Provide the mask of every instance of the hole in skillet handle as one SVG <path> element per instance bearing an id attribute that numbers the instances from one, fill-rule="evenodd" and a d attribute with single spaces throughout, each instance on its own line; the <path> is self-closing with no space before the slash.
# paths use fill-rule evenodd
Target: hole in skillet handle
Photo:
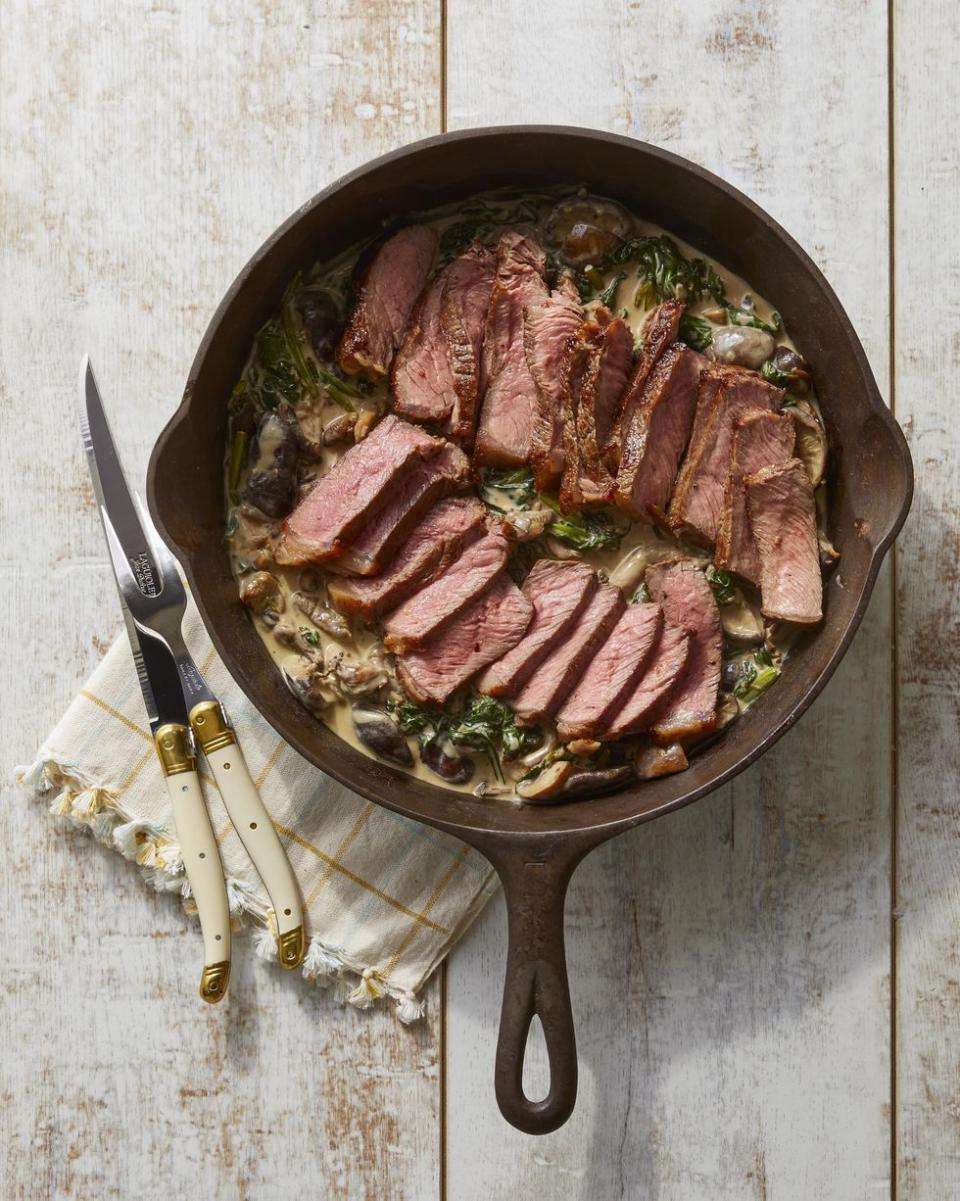
<path id="1" fill-rule="evenodd" d="M 538 839 L 535 851 L 523 837 L 506 844 L 483 846 L 503 883 L 508 913 L 508 951 L 495 1070 L 495 1093 L 501 1113 L 510 1124 L 529 1134 L 547 1134 L 564 1124 L 574 1109 L 578 1084 L 577 1050 L 564 950 L 564 901 L 569 880 L 576 865 L 594 842 L 565 844 Z M 549 1088 L 543 1100 L 531 1101 L 523 1090 L 523 1069 L 531 1023 L 535 1015 L 540 1021 L 549 1067 Z"/>

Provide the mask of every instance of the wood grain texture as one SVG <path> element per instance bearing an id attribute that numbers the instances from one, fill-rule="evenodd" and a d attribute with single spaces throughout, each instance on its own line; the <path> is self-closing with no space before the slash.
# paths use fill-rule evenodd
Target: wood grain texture
<path id="1" fill-rule="evenodd" d="M 119 627 L 119 614 L 77 434 L 74 390 L 81 351 L 91 351 L 131 477 L 141 479 L 152 440 L 177 402 L 196 344 L 223 291 L 256 246 L 289 212 L 339 173 L 393 146 L 440 129 L 440 11 L 434 3 L 213 3 L 51 3 L 40 13 L 24 0 L 4 0 L 0 14 L 2 249 L 0 321 L 0 391 L 4 415 L 0 571 L 9 600 L 3 611 L 0 847 L 4 953 L 0 1195 L 5 1198 L 132 1197 L 286 1198 L 295 1195 L 428 1201 L 438 1194 L 440 1142 L 439 987 L 428 988 L 429 1019 L 420 1028 L 404 1029 L 389 1011 L 361 1014 L 257 961 L 241 938 L 229 1000 L 211 1011 L 194 997 L 197 935 L 171 900 L 146 893 L 133 867 L 75 834 L 59 835 L 44 812 L 8 786 L 14 762 L 26 762 Z"/>
<path id="2" fill-rule="evenodd" d="M 575 875 L 568 903 L 569 960 L 580 1042 L 582 1082 L 579 1106 L 568 1126 L 543 1140 L 527 1140 L 506 1127 L 494 1109 L 491 1070 L 503 961 L 504 913 L 492 907 L 452 955 L 448 972 L 447 1194 L 461 1201 L 518 1194 L 552 1197 L 699 1200 L 741 1197 L 834 1201 L 882 1196 L 890 1192 L 890 961 L 891 671 L 889 582 L 884 577 L 861 633 L 832 685 L 801 724 L 749 773 L 692 809 L 613 843 L 593 855 Z M 452 0 L 448 10 L 448 112 L 451 126 L 518 121 L 564 121 L 626 132 L 688 155 L 730 179 L 767 208 L 809 249 L 837 288 L 863 338 L 882 389 L 886 387 L 888 298 L 886 7 L 880 3 L 792 6 L 732 1 L 667 6 L 643 2 L 585 10 L 567 0 L 548 6 L 505 1 L 484 8 Z M 542 1059 L 530 1072 L 543 1086 Z"/>
<path id="3" fill-rule="evenodd" d="M 912 5 L 897 3 L 894 20 L 896 302 L 895 307 L 897 412 L 910 442 L 916 474 L 914 507 L 898 545 L 897 570 L 899 784 L 897 1014 L 897 1145 L 899 1196 L 904 1201 L 933 1201 L 956 1195 L 960 1178 L 960 753 L 960 448 L 954 395 L 960 360 L 960 237 L 957 228 L 960 160 L 955 132 L 960 64 L 960 12 L 952 4 Z"/>

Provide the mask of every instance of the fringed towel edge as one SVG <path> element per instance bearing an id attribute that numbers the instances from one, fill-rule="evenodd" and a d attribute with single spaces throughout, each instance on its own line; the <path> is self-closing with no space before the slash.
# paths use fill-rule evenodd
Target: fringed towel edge
<path id="1" fill-rule="evenodd" d="M 39 800 L 53 793 L 48 812 L 76 828 L 89 830 L 99 842 L 119 852 L 124 858 L 137 864 L 146 883 L 157 891 L 179 893 L 187 913 L 196 913 L 179 848 L 169 830 L 130 816 L 119 803 L 115 793 L 91 779 L 77 767 L 42 752 L 32 765 L 15 767 L 15 780 Z M 316 934 L 310 938 L 301 971 L 305 979 L 324 988 L 332 988 L 337 1000 L 365 1010 L 387 997 L 394 1001 L 398 1019 L 405 1024 L 421 1019 L 426 1005 L 412 991 L 388 985 L 374 968 L 352 960 L 342 949 L 325 945 Z M 271 909 L 265 908 L 247 881 L 228 876 L 227 889 L 231 913 L 238 924 L 247 913 L 259 924 L 253 932 L 253 948 L 257 957 L 277 962 L 275 915 Z"/>

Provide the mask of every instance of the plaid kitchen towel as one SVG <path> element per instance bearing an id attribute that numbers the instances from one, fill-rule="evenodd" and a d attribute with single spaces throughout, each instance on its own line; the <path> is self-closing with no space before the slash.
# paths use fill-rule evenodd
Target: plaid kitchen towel
<path id="1" fill-rule="evenodd" d="M 206 680 L 228 709 L 253 776 L 289 855 L 302 891 L 309 939 L 303 974 L 321 984 L 333 984 L 347 1001 L 365 1008 L 384 995 L 395 999 L 400 1019 L 410 1022 L 423 1013 L 418 990 L 495 891 L 496 879 L 486 860 L 460 841 L 371 804 L 320 773 L 276 735 L 237 687 L 216 654 L 191 603 L 184 625 L 187 643 Z M 97 836 L 140 865 L 147 880 L 157 889 L 177 891 L 191 904 L 165 786 L 156 757 L 127 638 L 118 638 L 45 742 L 32 766 L 18 769 L 18 779 L 38 793 L 52 795 L 51 811 L 92 829 Z M 250 914 L 261 924 L 254 939 L 259 955 L 276 958 L 269 901 L 201 761 L 203 786 L 221 849 L 232 912 Z"/>

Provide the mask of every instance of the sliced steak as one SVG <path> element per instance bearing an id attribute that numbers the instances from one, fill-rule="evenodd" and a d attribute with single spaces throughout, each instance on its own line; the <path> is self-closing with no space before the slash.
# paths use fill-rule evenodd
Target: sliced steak
<path id="1" fill-rule="evenodd" d="M 646 385 L 657 362 L 668 346 L 676 341 L 680 320 L 686 306 L 681 301 L 664 301 L 648 315 L 641 332 L 642 344 L 634 369 L 621 401 L 615 422 L 605 443 L 601 443 L 600 449 L 610 470 L 615 474 L 619 467 L 623 439 L 631 423 L 635 407 L 641 402 Z"/>
<path id="2" fill-rule="evenodd" d="M 398 659 L 398 676 L 406 692 L 416 701 L 444 704 L 455 691 L 491 662 L 503 656 L 523 637 L 532 616 L 532 607 L 508 575 L 502 574 L 490 589 L 446 626 L 422 649 L 406 653 Z"/>
<path id="3" fill-rule="evenodd" d="M 647 571 L 646 580 L 652 599 L 661 603 L 666 621 L 691 632 L 689 652 L 677 686 L 654 716 L 653 735 L 655 741 L 664 744 L 687 740 L 713 730 L 716 723 L 716 707 L 722 660 L 722 630 L 719 611 L 712 589 L 700 567 L 689 559 L 652 565 Z"/>
<path id="4" fill-rule="evenodd" d="M 554 488 L 560 479 L 564 456 L 563 424 L 564 410 L 564 395 L 574 343 L 583 320 L 583 309 L 578 297 L 571 297 L 568 288 L 559 287 L 542 303 L 528 306 L 525 310 L 523 340 L 526 362 L 537 389 L 537 406 L 531 438 L 530 460 L 537 486 L 541 491 Z"/>
<path id="5" fill-rule="evenodd" d="M 452 261 L 447 270 L 441 310 L 441 326 L 446 341 L 448 360 L 453 382 L 454 400 L 447 426 L 450 435 L 469 441 L 473 439 L 476 427 L 484 330 L 494 278 L 494 257 L 481 243 L 475 243 L 469 250 Z"/>
<path id="6" fill-rule="evenodd" d="M 806 624 L 818 623 L 822 618 L 822 578 L 820 568 L 813 487 L 803 464 L 798 459 L 792 459 L 782 466 L 769 467 L 744 479 L 750 524 L 758 555 L 762 613 L 768 618 Z"/>
<path id="7" fill-rule="evenodd" d="M 633 342 L 629 326 L 619 318 L 613 318 L 605 308 L 598 308 L 580 330 L 575 344 L 565 391 L 564 460 L 561 502 L 566 509 L 586 503 L 606 503 L 612 496 L 615 482 L 606 467 L 600 447 L 609 441 L 615 416 L 631 365 Z"/>
<path id="8" fill-rule="evenodd" d="M 277 562 L 287 565 L 330 561 L 342 555 L 352 537 L 384 507 L 401 482 L 410 474 L 411 468 L 438 455 L 447 444 L 389 414 L 363 441 L 350 448 L 314 486 L 284 523 L 284 532 L 277 554 Z"/>
<path id="9" fill-rule="evenodd" d="M 527 307 L 543 302 L 549 295 L 544 278 L 545 256 L 541 247 L 534 241 L 514 232 L 501 235 L 497 246 L 496 271 L 485 327 L 482 365 L 483 393 L 476 443 L 476 457 L 480 464 L 498 466 L 519 466 L 529 461 L 534 423 L 538 409 L 537 388 L 529 369 L 524 349 L 523 316 Z"/>
<path id="10" fill-rule="evenodd" d="M 522 585 L 523 593 L 533 607 L 533 619 L 525 636 L 509 653 L 492 664 L 477 681 L 477 690 L 491 696 L 512 696 L 529 680 L 538 666 L 571 627 L 589 602 L 597 587 L 597 577 L 591 569 L 582 563 L 544 559 L 536 562 Z"/>
<path id="11" fill-rule="evenodd" d="M 431 509 L 398 550 L 382 573 L 368 578 L 353 579 L 335 578 L 328 581 L 328 591 L 331 601 L 342 613 L 370 620 L 398 606 L 413 593 L 439 577 L 460 554 L 464 547 L 480 536 L 485 529 L 485 507 L 473 497 L 444 500 Z"/>
<path id="12" fill-rule="evenodd" d="M 681 457 L 688 441 L 697 400 L 698 381 L 706 360 L 696 352 L 679 343 L 674 343 L 662 356 L 650 376 L 640 401 L 632 407 L 632 416 L 623 435 L 620 464 L 615 493 L 616 503 L 635 519 L 664 521 Z"/>
<path id="13" fill-rule="evenodd" d="M 691 636 L 689 631 L 664 620 L 660 637 L 645 671 L 631 693 L 625 697 L 610 723 L 598 736 L 603 741 L 613 740 L 648 728 L 653 717 L 680 683 L 690 651 Z"/>
<path id="14" fill-rule="evenodd" d="M 747 512 L 743 479 L 769 466 L 782 466 L 794 455 L 795 429 L 791 415 L 752 409 L 738 419 L 734 427 L 730 473 L 726 482 L 716 541 L 715 563 L 754 583 L 759 583 L 759 562 Z"/>
<path id="15" fill-rule="evenodd" d="M 441 576 L 401 605 L 384 622 L 384 645 L 387 650 L 397 653 L 423 645 L 458 613 L 481 595 L 493 582 L 505 565 L 509 550 L 509 544 L 500 529 L 491 529 L 488 533 L 467 547 Z"/>
<path id="16" fill-rule="evenodd" d="M 702 372 L 697 401 L 697 410 L 688 448 L 677 481 L 669 511 L 670 526 L 679 534 L 710 544 L 716 540 L 726 481 L 730 470 L 734 423 L 752 409 L 779 411 L 784 392 L 765 381 L 756 371 L 714 363 Z"/>
<path id="17" fill-rule="evenodd" d="M 648 603 L 628 606 L 606 641 L 588 666 L 580 681 L 560 709 L 557 718 L 558 735 L 563 742 L 580 737 L 594 737 L 615 718 L 623 700 L 633 692 L 651 659 L 660 637 L 663 618 L 659 604 Z"/>
<path id="18" fill-rule="evenodd" d="M 434 278 L 418 300 L 402 343 L 394 361 L 391 373 L 394 412 L 404 417 L 419 421 L 441 423 L 451 414 L 454 401 L 454 379 L 447 351 L 447 342 L 441 324 L 442 301 L 447 281 L 447 271 L 442 271 Z"/>
<path id="19" fill-rule="evenodd" d="M 530 724 L 554 714 L 578 682 L 581 676 L 625 610 L 625 603 L 619 589 L 610 585 L 602 585 L 560 643 L 540 664 L 532 677 L 511 703 L 521 722 Z"/>
<path id="20" fill-rule="evenodd" d="M 438 240 L 435 232 L 427 226 L 415 225 L 400 230 L 362 256 L 353 280 L 357 301 L 337 350 L 338 361 L 345 372 L 377 379 L 386 375 L 394 355 L 402 340 L 415 303 L 423 288 L 433 262 Z"/>
<path id="21" fill-rule="evenodd" d="M 336 574 L 359 576 L 371 576 L 379 572 L 410 533 L 423 515 L 436 501 L 455 492 L 467 490 L 473 480 L 469 461 L 460 449 L 450 444 L 444 444 L 438 454 L 428 460 L 414 463 L 390 491 L 388 501 L 360 530 L 338 556 L 325 562 L 327 570 Z"/>

